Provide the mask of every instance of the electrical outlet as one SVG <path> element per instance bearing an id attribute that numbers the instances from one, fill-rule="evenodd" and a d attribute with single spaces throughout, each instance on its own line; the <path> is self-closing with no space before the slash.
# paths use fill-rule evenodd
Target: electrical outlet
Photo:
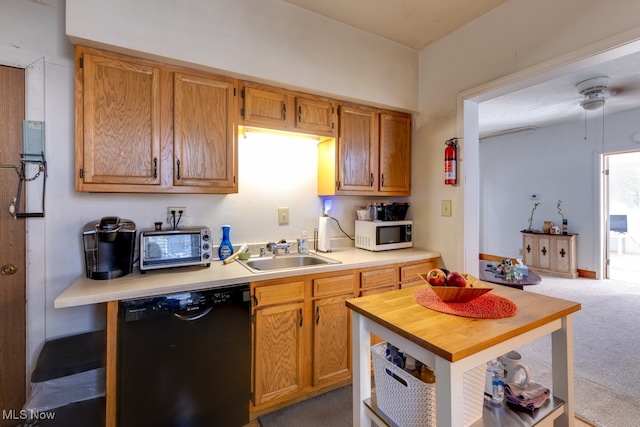
<path id="1" fill-rule="evenodd" d="M 285 225 L 289 224 L 289 208 L 287 207 L 280 207 L 282 208 L 278 208 L 278 224 L 281 225 Z"/>
<path id="2" fill-rule="evenodd" d="M 167 207 L 167 222 L 170 226 L 174 224 L 174 215 L 172 212 L 176 213 L 175 214 L 175 221 L 177 222 L 179 217 L 182 215 L 182 217 L 186 217 L 187 215 L 186 207 L 182 206 L 176 207 L 169 206 L 171 207 Z M 182 212 L 181 214 L 179 213 Z"/>

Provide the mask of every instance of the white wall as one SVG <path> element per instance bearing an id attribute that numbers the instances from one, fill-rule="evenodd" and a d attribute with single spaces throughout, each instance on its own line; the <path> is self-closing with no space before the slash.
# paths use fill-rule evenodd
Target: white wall
<path id="1" fill-rule="evenodd" d="M 139 55 L 153 55 L 205 66 L 235 74 L 327 95 L 417 112 L 418 52 L 338 23 L 279 0 L 194 0 L 187 2 L 176 2 L 172 0 L 67 0 L 66 32 L 74 41 L 113 47 L 118 50 L 133 50 Z"/>
<path id="2" fill-rule="evenodd" d="M 581 52 L 586 56 L 612 48 L 612 44 L 600 43 L 640 27 L 640 3 L 623 0 L 614 0 L 606 3 L 596 0 L 511 0 L 420 52 L 420 111 L 414 131 L 412 181 L 415 185 L 412 194 L 414 214 L 419 220 L 416 225 L 417 242 L 421 246 L 435 248 L 441 252 L 444 263 L 451 269 L 473 269 L 472 260 L 464 254 L 465 245 L 476 245 L 479 240 L 479 230 L 469 226 L 479 215 L 479 205 L 472 203 L 464 205 L 464 185 L 477 186 L 478 174 L 462 174 L 462 184 L 455 187 L 445 186 L 442 181 L 444 141 L 453 137 L 467 137 L 468 141 L 461 139 L 460 164 L 463 170 L 473 170 L 479 159 L 473 153 L 478 143 L 462 125 L 464 119 L 458 94 L 485 85 L 495 89 L 500 87 L 500 80 L 515 75 L 509 82 L 513 84 L 553 69 L 553 59 Z M 453 200 L 452 217 L 440 217 L 440 202 L 443 198 Z M 582 167 L 591 168 L 592 161 Z M 522 227 L 518 227 L 511 232 L 516 232 Z"/>

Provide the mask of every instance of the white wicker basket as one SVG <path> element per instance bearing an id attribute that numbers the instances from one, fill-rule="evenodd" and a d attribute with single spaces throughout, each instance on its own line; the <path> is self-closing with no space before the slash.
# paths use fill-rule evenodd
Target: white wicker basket
<path id="1" fill-rule="evenodd" d="M 435 384 L 426 384 L 406 371 L 394 365 L 385 358 L 386 342 L 372 346 L 372 354 L 377 404 L 378 408 L 395 423 L 402 427 L 436 427 L 436 389 Z M 463 376 L 463 402 L 464 426 L 469 426 L 482 417 L 484 397 L 484 388 L 486 376 L 486 366 L 483 364 L 466 372 Z"/>

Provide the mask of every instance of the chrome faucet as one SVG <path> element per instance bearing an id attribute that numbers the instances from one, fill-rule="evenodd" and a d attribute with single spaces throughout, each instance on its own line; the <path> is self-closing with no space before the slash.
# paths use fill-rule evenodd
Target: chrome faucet
<path id="1" fill-rule="evenodd" d="M 273 253 L 275 257 L 278 253 L 279 248 L 280 249 L 284 249 L 286 255 L 290 253 L 290 248 L 291 244 L 287 243 L 285 239 L 281 239 L 278 243 L 270 242 L 267 245 L 267 250 Z"/>

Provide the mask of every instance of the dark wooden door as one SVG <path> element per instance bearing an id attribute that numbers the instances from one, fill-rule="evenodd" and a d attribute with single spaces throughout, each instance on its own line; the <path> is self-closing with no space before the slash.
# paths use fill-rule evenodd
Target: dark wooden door
<path id="1" fill-rule="evenodd" d="M 25 402 L 25 344 L 26 336 L 25 313 L 26 300 L 25 294 L 25 219 L 13 219 L 8 209 L 12 199 L 16 196 L 19 174 L 9 165 L 18 165 L 20 161 L 20 152 L 22 148 L 22 124 L 25 113 L 25 74 L 23 69 L 0 66 L 0 163 L 2 167 L 0 171 L 0 406 L 5 416 L 0 418 L 0 426 L 16 425 L 19 412 Z M 16 420 L 11 420 L 10 411 L 14 411 Z"/>

